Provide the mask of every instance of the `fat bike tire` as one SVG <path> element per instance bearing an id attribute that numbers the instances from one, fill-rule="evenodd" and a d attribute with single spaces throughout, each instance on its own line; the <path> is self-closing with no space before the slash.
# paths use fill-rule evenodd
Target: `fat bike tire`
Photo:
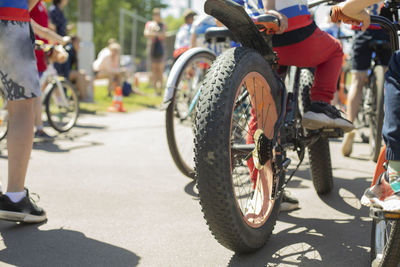
<path id="1" fill-rule="evenodd" d="M 254 174 L 254 167 L 251 172 L 246 161 L 253 156 L 251 152 L 247 156 L 239 155 L 232 149 L 237 144 L 249 144 L 246 138 L 252 134 L 249 128 L 250 112 L 254 110 L 258 130 L 262 131 L 270 139 L 274 134 L 274 126 L 280 113 L 281 105 L 281 94 L 276 78 L 269 65 L 262 56 L 252 49 L 240 47 L 228 50 L 216 59 L 212 65 L 204 80 L 202 87 L 203 91 L 198 103 L 195 124 L 195 165 L 197 186 L 203 214 L 211 232 L 218 242 L 227 248 L 237 253 L 247 253 L 257 250 L 265 244 L 271 234 L 276 222 L 282 195 L 280 191 L 283 181 L 283 174 L 278 174 L 278 183 L 271 182 L 272 168 L 272 160 L 268 160 L 262 169 L 258 172 L 255 185 L 249 176 Z M 269 190 L 273 185 L 277 186 L 278 193 L 272 198 Z"/>

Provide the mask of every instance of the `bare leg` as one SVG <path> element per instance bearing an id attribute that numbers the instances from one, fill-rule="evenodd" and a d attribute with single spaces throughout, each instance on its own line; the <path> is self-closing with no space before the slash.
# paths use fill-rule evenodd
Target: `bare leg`
<path id="1" fill-rule="evenodd" d="M 368 75 L 366 71 L 353 71 L 352 76 L 350 90 L 348 95 L 347 108 L 347 119 L 352 122 L 354 121 L 358 113 L 359 108 L 362 95 L 362 88 L 366 81 Z M 342 144 L 342 154 L 349 157 L 352 152 L 352 147 L 355 135 L 355 130 L 346 134 L 345 135 Z"/>
<path id="2" fill-rule="evenodd" d="M 347 119 L 352 122 L 354 121 L 357 115 L 359 108 L 362 95 L 362 88 L 364 85 L 366 81 L 368 73 L 364 71 L 353 71 L 352 74 L 350 90 L 348 96 Z"/>
<path id="3" fill-rule="evenodd" d="M 25 180 L 29 161 L 31 153 L 33 140 L 34 115 L 34 99 L 28 99 L 30 100 L 13 101 L 9 101 L 8 105 L 9 117 L 8 135 L 7 139 L 8 151 L 8 167 L 9 171 L 8 176 L 8 192 L 22 192 L 24 189 Z"/>

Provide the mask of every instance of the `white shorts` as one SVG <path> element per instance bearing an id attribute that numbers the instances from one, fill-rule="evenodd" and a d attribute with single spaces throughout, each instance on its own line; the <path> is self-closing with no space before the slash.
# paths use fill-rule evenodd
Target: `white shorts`
<path id="1" fill-rule="evenodd" d="M 9 21 L 0 20 L 0 80 L 1 78 L 0 88 L 6 99 L 10 101 L 28 99 L 40 96 L 41 92 L 39 83 L 39 79 L 34 50 L 34 44 L 29 22 Z"/>

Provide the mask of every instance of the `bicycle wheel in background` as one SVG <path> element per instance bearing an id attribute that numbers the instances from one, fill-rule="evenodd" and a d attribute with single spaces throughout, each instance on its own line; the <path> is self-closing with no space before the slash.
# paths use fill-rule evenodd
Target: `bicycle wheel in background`
<path id="1" fill-rule="evenodd" d="M 79 113 L 79 103 L 78 96 L 76 90 L 72 84 L 65 80 L 61 81 L 62 88 L 59 88 L 55 82 L 52 87 L 45 97 L 45 108 L 49 124 L 56 130 L 61 133 L 69 131 L 75 124 L 77 120 Z"/>
<path id="2" fill-rule="evenodd" d="M 215 59 L 214 53 L 202 51 L 193 55 L 181 64 L 184 66 L 174 65 L 171 74 L 176 70 L 181 70 L 178 78 L 174 86 L 175 90 L 171 102 L 167 108 L 166 113 L 166 131 L 168 144 L 172 158 L 180 171 L 185 175 L 194 179 L 194 165 L 193 142 L 194 136 L 193 129 L 193 125 L 196 112 L 195 107 L 200 91 L 200 86 L 207 71 Z"/>
<path id="3" fill-rule="evenodd" d="M 332 190 L 333 186 L 333 180 L 331 158 L 330 154 L 329 139 L 325 137 L 319 137 L 317 141 L 312 144 L 308 146 L 308 150 L 310 166 L 310 170 L 311 176 L 313 183 L 315 189 L 318 194 L 327 194 Z M 311 104 L 310 91 L 313 84 L 314 77 L 312 72 L 308 69 L 301 69 L 300 72 L 299 88 L 299 92 L 302 98 L 302 106 L 304 110 L 307 110 Z"/>
<path id="4" fill-rule="evenodd" d="M 0 97 L 0 140 L 2 140 L 6 137 L 8 130 L 8 112 L 6 108 L 6 102 L 4 99 L 4 97 Z"/>
<path id="5" fill-rule="evenodd" d="M 400 221 L 388 220 L 373 219 L 372 223 L 371 240 L 371 258 L 372 266 L 377 267 L 395 267 L 399 266 L 400 262 Z"/>
<path id="6" fill-rule="evenodd" d="M 384 75 L 385 71 L 383 66 L 377 65 L 373 71 L 374 75 L 371 77 L 369 85 L 371 89 L 371 94 L 370 99 L 366 99 L 370 102 L 370 108 L 368 113 L 368 121 L 370 132 L 369 140 L 370 150 L 370 159 L 376 162 L 380 152 L 382 144 L 382 131 L 384 116 Z"/>
<path id="7" fill-rule="evenodd" d="M 271 138 L 275 135 L 274 126 L 280 113 L 281 97 L 281 90 L 269 65 L 262 56 L 252 49 L 241 47 L 230 49 L 217 58 L 204 80 L 195 120 L 195 159 L 197 184 L 203 213 L 210 230 L 218 242 L 227 248 L 238 253 L 243 253 L 253 251 L 263 246 L 271 234 L 277 219 L 282 194 L 279 194 L 283 180 L 283 172 L 276 174 L 272 165 L 281 170 L 280 161 L 282 153 L 273 153 Z"/>

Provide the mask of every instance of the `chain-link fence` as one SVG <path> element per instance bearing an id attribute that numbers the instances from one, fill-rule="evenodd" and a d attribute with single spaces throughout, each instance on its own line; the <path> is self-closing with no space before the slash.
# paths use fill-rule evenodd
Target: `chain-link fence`
<path id="1" fill-rule="evenodd" d="M 143 17 L 135 11 L 132 11 L 124 9 L 120 9 L 119 30 L 119 41 L 121 45 L 122 65 L 133 72 L 145 72 L 149 70 L 149 65 L 146 47 L 147 45 L 147 40 L 144 36 L 144 28 L 146 23 L 149 19 Z M 175 33 L 167 33 L 166 48 L 167 67 L 171 60 L 174 47 Z"/>

